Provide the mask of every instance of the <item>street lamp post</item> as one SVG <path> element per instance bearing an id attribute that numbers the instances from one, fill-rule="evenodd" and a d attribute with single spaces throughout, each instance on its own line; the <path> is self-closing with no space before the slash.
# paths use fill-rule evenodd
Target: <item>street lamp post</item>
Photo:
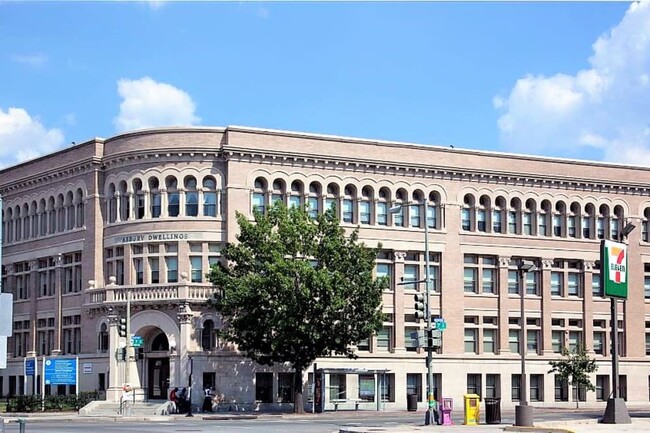
<path id="1" fill-rule="evenodd" d="M 521 332 L 520 341 L 521 363 L 520 394 L 520 403 L 515 409 L 515 426 L 533 426 L 533 407 L 528 405 L 527 390 L 527 384 L 526 365 L 525 361 L 527 350 L 526 320 L 525 313 L 526 274 L 536 269 L 535 262 L 527 260 L 520 260 L 518 264 L 520 299 L 520 326 Z"/>
<path id="2" fill-rule="evenodd" d="M 611 341 L 612 363 L 612 392 L 611 396 L 608 400 L 604 416 L 601 422 L 612 424 L 627 424 L 631 423 L 628 411 L 624 400 L 620 398 L 619 391 L 618 347 L 618 324 L 617 297 L 610 297 L 611 313 Z M 628 235 L 635 229 L 635 224 L 627 223 L 620 233 L 618 241 L 623 243 Z M 605 284 L 602 276 L 606 274 L 602 268 L 604 265 L 601 259 L 601 286 Z"/>
<path id="3" fill-rule="evenodd" d="M 431 342 L 432 332 L 433 330 L 430 303 L 430 265 L 429 242 L 428 215 L 428 205 L 425 200 L 420 203 L 409 203 L 394 206 L 389 209 L 389 213 L 394 214 L 399 213 L 404 207 L 417 206 L 421 206 L 424 217 L 424 226 L 425 280 L 425 314 L 426 324 L 427 356 L 427 398 L 428 408 L 425 417 L 425 425 L 429 425 L 434 424 L 435 417 L 433 412 L 435 399 L 433 388 L 432 354 L 433 348 Z"/>

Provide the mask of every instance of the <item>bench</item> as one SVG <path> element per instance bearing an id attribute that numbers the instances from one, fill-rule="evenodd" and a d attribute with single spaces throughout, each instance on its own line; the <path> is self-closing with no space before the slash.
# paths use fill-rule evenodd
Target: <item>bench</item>
<path id="1" fill-rule="evenodd" d="M 350 399 L 333 399 L 330 401 L 334 406 L 334 411 L 338 411 L 339 404 L 340 405 L 344 405 L 347 403 L 354 403 L 355 407 L 355 411 L 359 409 L 359 404 L 364 400 L 357 398 L 352 398 Z"/>

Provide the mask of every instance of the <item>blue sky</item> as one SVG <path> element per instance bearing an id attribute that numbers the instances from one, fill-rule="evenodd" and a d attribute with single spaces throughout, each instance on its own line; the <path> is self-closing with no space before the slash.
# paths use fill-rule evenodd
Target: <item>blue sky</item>
<path id="1" fill-rule="evenodd" d="M 265 2 L 0 2 L 0 168 L 98 136 L 103 138 L 138 128 L 169 125 L 248 126 L 511 152 L 650 165 L 650 3 L 608 2 L 500 2 L 325 3 Z"/>

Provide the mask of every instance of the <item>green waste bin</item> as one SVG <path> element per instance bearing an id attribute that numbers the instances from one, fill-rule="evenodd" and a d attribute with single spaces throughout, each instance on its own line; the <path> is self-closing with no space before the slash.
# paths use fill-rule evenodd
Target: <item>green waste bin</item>
<path id="1" fill-rule="evenodd" d="M 486 424 L 500 424 L 501 422 L 500 402 L 500 398 L 485 398 L 485 420 Z"/>

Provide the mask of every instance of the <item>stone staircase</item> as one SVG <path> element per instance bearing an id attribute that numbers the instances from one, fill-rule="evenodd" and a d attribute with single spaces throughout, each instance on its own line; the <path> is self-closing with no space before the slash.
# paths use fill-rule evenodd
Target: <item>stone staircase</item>
<path id="1" fill-rule="evenodd" d="M 98 417 L 146 417 L 167 415 L 168 402 L 157 400 L 159 401 L 137 402 L 124 402 L 120 411 L 120 402 L 96 401 L 91 402 L 79 410 L 79 416 Z"/>

